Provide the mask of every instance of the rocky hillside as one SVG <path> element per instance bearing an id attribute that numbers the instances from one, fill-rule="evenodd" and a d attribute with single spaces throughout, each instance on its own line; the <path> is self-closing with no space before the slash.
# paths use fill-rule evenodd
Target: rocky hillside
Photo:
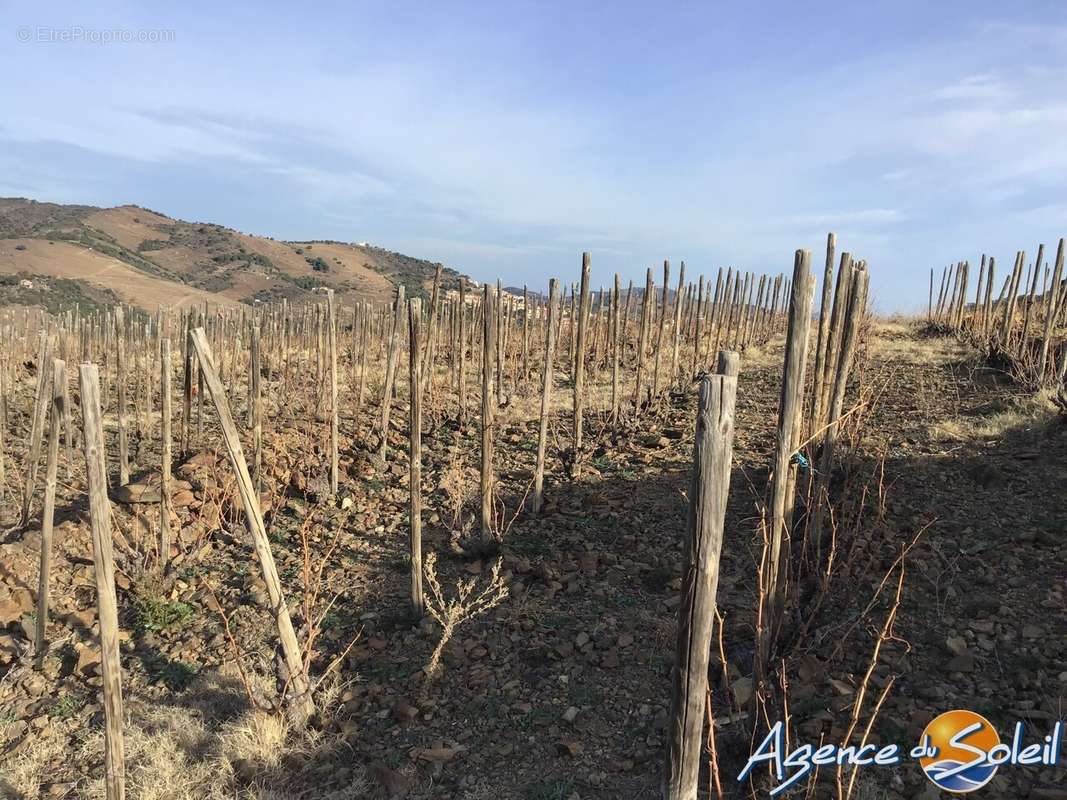
<path id="1" fill-rule="evenodd" d="M 372 246 L 331 241 L 286 242 L 246 234 L 220 225 L 179 220 L 133 205 L 105 209 L 81 205 L 63 205 L 18 198 L 0 198 L 0 277 L 17 276 L 46 288 L 63 279 L 66 297 L 98 297 L 112 293 L 124 302 L 153 312 L 157 306 L 175 307 L 203 303 L 226 305 L 287 298 L 293 301 L 309 298 L 317 287 L 332 287 L 347 301 L 388 302 L 397 284 L 404 284 L 409 294 L 423 295 L 431 285 L 437 264 Z M 41 290 L 29 294 L 10 292 L 0 297 L 0 303 L 40 301 Z M 458 286 L 461 274 L 447 267 L 444 271 L 446 287 Z"/>

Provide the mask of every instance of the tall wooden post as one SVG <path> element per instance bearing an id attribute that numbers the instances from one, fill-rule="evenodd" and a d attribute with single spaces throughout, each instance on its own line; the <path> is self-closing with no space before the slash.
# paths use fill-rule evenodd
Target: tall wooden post
<path id="1" fill-rule="evenodd" d="M 421 303 L 416 297 L 409 302 L 409 503 L 410 538 L 411 600 L 414 615 L 421 618 L 425 609 L 422 568 L 421 489 L 422 384 L 420 353 Z"/>
<path id="2" fill-rule="evenodd" d="M 821 398 L 819 403 L 820 413 L 820 427 L 825 424 L 833 381 L 842 332 L 842 322 L 848 302 L 849 290 L 853 270 L 851 254 L 846 251 L 841 253 L 835 286 L 826 351 L 824 356 Z"/>
<path id="3" fill-rule="evenodd" d="M 543 367 L 542 390 L 537 456 L 535 471 L 532 507 L 535 514 L 541 511 L 543 503 L 543 483 L 547 441 L 548 422 L 550 414 L 551 396 L 554 379 L 554 370 L 553 365 L 555 354 L 557 327 L 557 318 L 559 314 L 559 303 L 558 299 L 559 289 L 557 279 L 551 278 L 549 284 L 548 313 L 546 329 L 546 338 Z"/>
<path id="4" fill-rule="evenodd" d="M 165 569 L 168 562 L 171 538 L 170 525 L 170 489 L 172 456 L 171 403 L 171 343 L 169 338 L 165 337 L 160 341 L 161 355 L 161 366 L 160 370 L 161 388 L 161 467 L 160 500 L 159 560 L 161 569 Z"/>
<path id="5" fill-rule="evenodd" d="M 585 251 L 582 256 L 580 295 L 578 310 L 576 355 L 574 367 L 573 402 L 573 435 L 574 457 L 572 465 L 572 475 L 576 478 L 580 476 L 583 436 L 583 413 L 588 319 L 590 302 L 589 285 L 591 255 Z"/>
<path id="6" fill-rule="evenodd" d="M 638 348 L 634 395 L 635 415 L 639 414 L 641 408 L 645 365 L 647 354 L 649 331 L 651 320 L 651 307 L 654 303 L 654 287 L 652 273 L 652 269 L 648 268 L 646 274 L 646 286 L 643 298 Z"/>
<path id="7" fill-rule="evenodd" d="M 689 495 L 689 506 L 683 563 L 681 602 L 679 606 L 675 664 L 671 672 L 672 686 L 671 710 L 667 727 L 666 764 L 662 793 L 663 800 L 696 800 L 700 767 L 705 758 L 702 746 L 708 679 L 709 647 L 715 615 L 719 564 L 731 471 L 732 445 L 739 359 L 736 353 L 719 354 L 719 374 L 703 376 L 700 380 L 695 444 Z"/>
<path id="8" fill-rule="evenodd" d="M 664 260 L 663 273 L 664 278 L 662 290 L 662 297 L 658 322 L 659 322 L 656 343 L 656 350 L 654 358 L 652 397 L 654 405 L 659 403 L 660 381 L 662 354 L 664 343 L 666 325 L 668 317 L 669 303 L 669 261 Z"/>
<path id="9" fill-rule="evenodd" d="M 48 409 L 48 388 L 50 376 L 49 366 L 52 355 L 52 341 L 48 331 L 43 329 L 37 359 L 37 368 L 38 372 L 34 400 L 30 437 L 27 447 L 27 454 L 20 521 L 21 525 L 29 524 L 33 497 L 35 491 L 45 422 Z"/>
<path id="10" fill-rule="evenodd" d="M 303 724 L 314 710 L 308 678 L 291 620 L 267 534 L 262 514 L 224 388 L 215 369 L 213 356 L 204 329 L 198 328 L 192 332 L 192 340 L 207 388 L 216 407 L 231 466 L 235 475 L 247 523 L 260 564 L 278 631 L 286 669 L 282 683 L 287 683 L 292 694 L 292 714 L 297 724 Z"/>
<path id="11" fill-rule="evenodd" d="M 620 274 L 614 273 L 614 288 L 611 301 L 611 321 L 610 330 L 611 340 L 610 349 L 612 361 L 611 417 L 612 424 L 617 424 L 619 419 L 620 399 L 620 333 L 622 328 L 619 317 L 620 309 Z"/>
<path id="12" fill-rule="evenodd" d="M 458 322 L 459 350 L 458 381 L 458 422 L 461 428 L 466 426 L 467 420 L 467 379 L 466 375 L 467 359 L 467 343 L 466 320 L 467 316 L 466 301 L 466 280 L 461 278 L 460 283 L 459 305 L 458 310 L 459 318 Z"/>
<path id="13" fill-rule="evenodd" d="M 811 398 L 811 404 L 808 430 L 811 435 L 821 426 L 822 412 L 821 404 L 823 392 L 824 366 L 828 344 L 833 281 L 833 274 L 836 244 L 836 235 L 831 232 L 827 236 L 826 256 L 822 281 L 822 289 L 817 342 Z"/>
<path id="14" fill-rule="evenodd" d="M 481 502 L 481 530 L 483 537 L 491 537 L 493 527 L 493 494 L 494 490 L 493 467 L 494 432 L 494 407 L 498 402 L 494 385 L 495 379 L 494 360 L 496 356 L 497 338 L 497 298 L 495 289 L 488 282 L 484 285 L 482 314 L 483 326 L 481 429 L 481 461 L 480 480 Z"/>
<path id="15" fill-rule="evenodd" d="M 680 265 L 679 278 L 675 295 L 674 304 L 673 337 L 673 344 L 671 364 L 671 377 L 668 385 L 672 387 L 677 384 L 679 376 L 678 368 L 679 358 L 680 337 L 682 321 L 682 306 L 683 290 L 685 286 L 685 263 L 683 260 Z"/>
<path id="16" fill-rule="evenodd" d="M 379 452 L 379 459 L 384 463 L 387 451 L 391 408 L 398 356 L 400 332 L 406 306 L 405 301 L 405 288 L 403 284 L 399 284 L 394 305 L 392 326 L 387 359 L 385 382 L 380 413 L 380 423 L 381 442 Z"/>
<path id="17" fill-rule="evenodd" d="M 995 257 L 990 256 L 988 263 L 988 271 L 984 304 L 983 317 L 982 337 L 984 343 L 988 343 L 991 334 L 993 330 L 993 315 L 992 294 L 995 276 Z"/>
<path id="18" fill-rule="evenodd" d="M 788 490 L 794 483 L 795 466 L 792 458 L 799 442 L 807 349 L 811 320 L 811 309 L 814 280 L 810 272 L 810 251 L 797 250 L 795 256 L 784 368 L 780 395 L 776 458 L 772 483 L 770 543 L 764 585 L 764 596 L 770 607 L 769 621 L 762 632 L 761 660 L 764 665 L 768 657 L 772 631 L 776 631 L 784 605 L 785 578 L 789 552 L 783 553 L 783 543 L 788 541 L 793 502 Z"/>
<path id="19" fill-rule="evenodd" d="M 100 634 L 101 664 L 105 726 L 105 787 L 107 800 L 122 800 L 125 796 L 125 774 L 123 728 L 123 705 L 119 656 L 119 636 L 112 547 L 111 511 L 107 494 L 105 454 L 98 373 L 95 365 L 85 363 L 79 367 L 81 401 L 83 420 L 83 446 L 87 469 L 92 543 Z"/>
<path id="20" fill-rule="evenodd" d="M 330 408 L 330 490 L 332 495 L 336 496 L 338 491 L 338 393 L 336 317 L 334 293 L 330 288 L 327 292 L 327 341 L 329 352 Z"/>
<path id="21" fill-rule="evenodd" d="M 128 442 L 125 417 L 127 400 L 126 373 L 125 332 L 123 312 L 121 307 L 115 310 L 117 360 L 116 364 L 117 370 L 117 422 L 118 430 L 120 485 L 126 485 L 129 481 L 129 467 Z"/>
<path id="22" fill-rule="evenodd" d="M 1039 383 L 1044 384 L 1050 344 L 1056 318 L 1058 314 L 1057 298 L 1063 274 L 1065 240 L 1061 238 L 1058 245 L 1051 286 L 1049 290 L 1045 292 L 1043 298 L 1046 314 L 1044 332 L 1041 345 L 1037 369 L 1037 379 Z"/>
<path id="23" fill-rule="evenodd" d="M 51 365 L 52 396 L 50 405 L 45 492 L 42 516 L 40 561 L 35 646 L 35 654 L 39 666 L 47 650 L 47 625 L 49 610 L 49 591 L 55 500 L 56 495 L 60 428 L 65 411 L 65 393 L 66 375 L 65 362 L 54 358 Z"/>

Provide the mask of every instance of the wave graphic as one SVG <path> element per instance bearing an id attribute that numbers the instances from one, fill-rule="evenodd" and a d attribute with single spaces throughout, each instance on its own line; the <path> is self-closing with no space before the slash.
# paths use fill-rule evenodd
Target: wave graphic
<path id="1" fill-rule="evenodd" d="M 964 762 L 948 759 L 944 759 L 927 765 L 924 769 L 926 775 L 941 788 L 951 791 L 960 792 L 969 792 L 980 788 L 990 781 L 998 766 L 985 763 L 977 764 L 953 775 L 944 776 L 944 774 L 960 767 Z"/>

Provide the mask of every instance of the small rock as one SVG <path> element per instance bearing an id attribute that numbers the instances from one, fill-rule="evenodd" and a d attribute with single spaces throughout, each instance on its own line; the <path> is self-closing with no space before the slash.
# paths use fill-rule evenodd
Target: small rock
<path id="1" fill-rule="evenodd" d="M 952 672 L 970 673 L 975 671 L 975 656 L 965 653 L 955 657 L 948 662 L 945 667 L 947 671 Z"/>
<path id="2" fill-rule="evenodd" d="M 968 649 L 966 640 L 962 637 L 958 636 L 951 636 L 946 639 L 945 644 L 947 650 L 954 656 L 958 656 L 966 654 Z"/>
<path id="3" fill-rule="evenodd" d="M 161 499 L 159 487 L 143 483 L 129 483 L 115 488 L 112 493 L 113 499 L 118 502 L 130 504 L 143 503 L 159 503 Z"/>

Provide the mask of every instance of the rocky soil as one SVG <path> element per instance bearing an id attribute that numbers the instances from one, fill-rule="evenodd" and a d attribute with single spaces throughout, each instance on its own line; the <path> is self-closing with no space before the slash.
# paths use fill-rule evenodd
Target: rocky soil
<path id="1" fill-rule="evenodd" d="M 502 514 L 500 557 L 509 597 L 491 611 L 459 627 L 433 680 L 424 669 L 441 632 L 435 622 L 409 615 L 406 404 L 398 403 L 388 465 L 375 463 L 374 408 L 342 421 L 341 492 L 330 499 L 324 483 L 327 426 L 292 398 L 271 406 L 261 490 L 273 549 L 302 642 L 315 633 L 311 663 L 320 710 L 308 734 L 278 733 L 273 748 L 237 747 L 237 722 L 275 701 L 274 648 L 264 584 L 246 534 L 227 462 L 209 413 L 203 435 L 175 469 L 175 545 L 167 575 L 159 576 L 153 546 L 158 517 L 152 476 L 159 444 L 150 434 L 137 453 L 137 487 L 115 493 L 115 538 L 125 694 L 130 727 L 142 733 L 128 751 L 135 796 L 158 797 L 238 796 L 269 797 L 514 798 L 524 800 L 656 798 L 659 790 L 693 431 L 693 396 L 686 393 L 629 429 L 614 432 L 594 413 L 591 455 L 580 481 L 568 481 L 554 447 L 544 514 L 517 513 L 535 462 L 536 421 L 506 408 L 499 433 Z M 832 484 L 841 510 L 840 558 L 826 599 L 786 656 L 791 722 L 804 742 L 841 735 L 893 592 L 874 593 L 904 547 L 922 533 L 906 558 L 902 608 L 871 680 L 877 690 L 896 677 L 871 738 L 913 746 L 927 722 L 943 710 L 966 707 L 990 718 L 1005 738 L 1016 719 L 1028 723 L 1036 739 L 1061 718 L 1067 689 L 1064 530 L 1067 427 L 951 339 L 924 337 L 914 326 L 881 325 L 868 340 L 854 387 L 873 402 L 858 416 L 852 444 Z M 35 762 L 42 797 L 82 797 L 98 790 L 102 769 L 95 591 L 79 451 L 72 478 L 61 463 L 52 587 L 51 646 L 39 669 L 32 664 L 32 641 L 40 539 L 36 524 L 9 531 L 0 547 L 0 788 L 17 798 Z M 773 448 L 781 353 L 743 357 L 732 487 L 719 591 L 725 665 L 714 644 L 713 677 L 721 781 L 729 796 L 742 796 L 735 779 L 749 751 L 743 714 L 751 689 L 757 569 L 761 555 L 760 515 Z M 477 430 L 429 421 L 424 442 L 424 548 L 438 553 L 438 571 L 446 594 L 462 579 L 485 585 L 497 554 L 461 535 L 477 504 Z M 1064 798 L 1064 769 L 1001 768 L 989 797 Z M 11 404 L 8 488 L 0 524 L 15 524 L 20 457 L 33 378 L 27 371 Z M 937 798 L 916 764 L 865 776 L 864 798 Z M 168 794 L 147 738 L 167 735 L 167 757 L 202 782 Z M 832 796 L 821 781 L 813 796 Z"/>

